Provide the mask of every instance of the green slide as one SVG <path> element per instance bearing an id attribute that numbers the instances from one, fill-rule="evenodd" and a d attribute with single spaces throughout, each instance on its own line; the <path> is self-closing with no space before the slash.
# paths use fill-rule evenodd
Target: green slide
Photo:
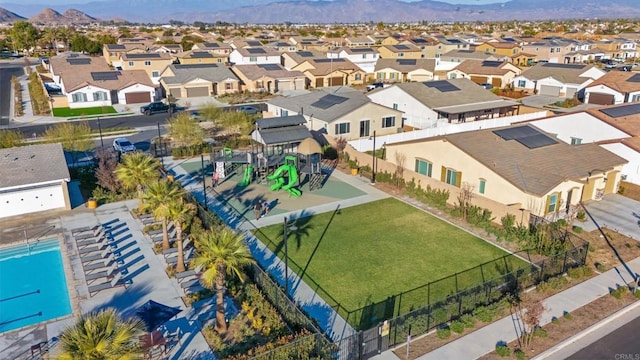
<path id="1" fill-rule="evenodd" d="M 254 169 L 254 167 L 250 165 L 245 169 L 245 170 L 242 182 L 237 185 L 240 186 L 246 186 L 251 182 Z"/>
<path id="2" fill-rule="evenodd" d="M 296 197 L 300 197 L 301 193 L 298 189 L 294 188 L 295 185 L 298 179 L 298 175 L 295 166 L 291 165 L 285 165 L 288 166 L 289 181 L 287 185 L 282 186 L 282 190 L 284 190 L 288 192 L 292 195 Z"/>

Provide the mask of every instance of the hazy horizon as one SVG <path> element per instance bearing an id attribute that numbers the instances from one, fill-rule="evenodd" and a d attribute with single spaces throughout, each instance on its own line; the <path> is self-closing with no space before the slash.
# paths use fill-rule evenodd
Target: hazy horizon
<path id="1" fill-rule="evenodd" d="M 39 4 L 49 6 L 57 6 L 77 4 L 83 4 L 91 2 L 95 2 L 106 1 L 104 0 L 0 0 L 0 4 L 11 4 L 30 5 Z M 482 5 L 496 3 L 504 3 L 512 0 L 433 0 L 436 1 L 453 4 L 468 5 Z M 398 0 L 405 2 L 416 2 L 422 0 Z M 296 0 L 272 0 L 275 1 L 298 1 Z"/>

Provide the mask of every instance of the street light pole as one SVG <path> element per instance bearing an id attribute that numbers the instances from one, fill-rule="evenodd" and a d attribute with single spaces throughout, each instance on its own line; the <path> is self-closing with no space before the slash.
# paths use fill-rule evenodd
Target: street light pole
<path id="1" fill-rule="evenodd" d="M 159 120 L 157 123 L 158 139 L 156 155 L 157 156 L 159 150 L 160 152 L 160 156 L 162 167 L 164 168 L 163 158 L 164 154 L 164 150 L 162 148 L 161 133 Z"/>
<path id="2" fill-rule="evenodd" d="M 99 133 L 101 144 L 101 148 L 103 149 L 104 147 L 103 136 L 102 132 L 101 127 L 100 117 L 97 117 L 97 121 L 99 129 Z"/>
<path id="3" fill-rule="evenodd" d="M 288 275 L 288 252 L 287 231 L 287 219 L 288 218 L 284 217 L 283 232 L 283 238 L 285 250 L 285 292 L 288 296 L 288 280 L 289 282 Z"/>
<path id="4" fill-rule="evenodd" d="M 204 202 L 205 208 L 209 209 L 208 208 L 207 199 L 206 188 L 206 184 L 205 179 L 206 181 L 204 162 L 204 156 L 205 155 L 201 154 L 201 158 L 202 178 L 203 190 L 204 198 Z"/>
<path id="5" fill-rule="evenodd" d="M 376 182 L 376 165 L 377 161 L 376 156 L 376 132 L 374 129 L 373 134 L 373 142 L 372 161 L 372 173 L 371 184 L 375 184 Z"/>

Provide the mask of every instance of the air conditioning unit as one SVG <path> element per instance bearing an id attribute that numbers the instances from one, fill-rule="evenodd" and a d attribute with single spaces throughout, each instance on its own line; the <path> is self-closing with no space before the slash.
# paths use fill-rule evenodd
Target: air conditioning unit
<path id="1" fill-rule="evenodd" d="M 622 174 L 621 176 L 621 180 L 625 181 L 627 180 L 627 176 L 626 174 Z"/>

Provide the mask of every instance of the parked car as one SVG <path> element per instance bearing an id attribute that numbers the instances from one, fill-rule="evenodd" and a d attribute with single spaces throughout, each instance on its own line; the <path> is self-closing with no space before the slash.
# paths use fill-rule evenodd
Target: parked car
<path id="1" fill-rule="evenodd" d="M 481 84 L 482 87 L 488 90 L 489 90 L 493 89 L 493 85 L 489 83 L 485 83 Z"/>
<path id="2" fill-rule="evenodd" d="M 377 88 L 383 88 L 384 86 L 385 85 L 381 82 L 376 82 L 372 84 L 366 86 L 367 91 L 371 91 Z"/>
<path id="3" fill-rule="evenodd" d="M 261 110 L 257 107 L 249 105 L 243 105 L 236 107 L 236 111 L 243 112 L 249 115 L 253 115 L 261 113 Z"/>
<path id="4" fill-rule="evenodd" d="M 169 112 L 169 108 L 170 109 L 174 112 L 176 111 L 176 105 L 174 104 L 169 105 L 159 101 L 157 102 L 153 102 L 140 108 L 140 111 L 142 114 L 149 115 L 156 113 Z"/>
<path id="5" fill-rule="evenodd" d="M 116 138 L 113 142 L 113 146 L 114 150 L 122 154 L 136 151 L 136 146 L 126 138 Z"/>

